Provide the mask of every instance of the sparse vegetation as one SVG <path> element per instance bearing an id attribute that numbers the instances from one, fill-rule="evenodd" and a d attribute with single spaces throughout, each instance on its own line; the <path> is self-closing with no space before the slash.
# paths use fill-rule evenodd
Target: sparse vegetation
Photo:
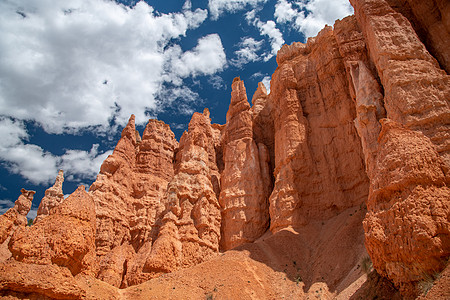
<path id="1" fill-rule="evenodd" d="M 430 274 L 424 273 L 422 277 L 423 277 L 423 279 L 417 283 L 417 288 L 420 294 L 426 295 L 428 292 L 432 287 L 433 286 L 435 281 L 439 278 L 440 274 L 438 273 Z"/>
<path id="2" fill-rule="evenodd" d="M 207 294 L 206 297 L 207 300 L 213 300 L 213 295 L 211 294 Z"/>
<path id="3" fill-rule="evenodd" d="M 373 267 L 373 265 L 370 257 L 368 256 L 366 256 L 362 258 L 361 263 L 361 267 L 364 273 L 368 274 L 372 271 Z"/>
<path id="4" fill-rule="evenodd" d="M 34 220 L 32 219 L 28 219 L 27 226 L 31 226 L 32 225 Z"/>
<path id="5" fill-rule="evenodd" d="M 296 279 L 295 277 L 295 281 L 297 285 L 301 282 L 302 282 L 302 279 L 300 275 L 297 275 Z"/>

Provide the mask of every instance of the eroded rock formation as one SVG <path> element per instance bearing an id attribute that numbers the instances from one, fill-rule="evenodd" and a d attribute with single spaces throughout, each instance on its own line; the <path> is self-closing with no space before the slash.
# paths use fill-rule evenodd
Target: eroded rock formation
<path id="1" fill-rule="evenodd" d="M 449 179 L 446 175 L 446 167 L 442 159 L 429 139 L 420 132 L 408 129 L 389 119 L 383 119 L 382 124 L 382 130 L 378 140 L 379 144 L 377 156 L 376 167 L 371 181 L 370 194 L 368 201 L 368 213 L 364 221 L 364 226 L 366 234 L 366 246 L 379 273 L 392 279 L 396 285 L 400 286 L 405 294 L 415 294 L 413 283 L 420 281 L 427 274 L 433 274 L 441 270 L 450 254 L 449 200 L 450 196 Z"/>
<path id="2" fill-rule="evenodd" d="M 371 151 L 365 151 L 371 186 L 367 204 L 368 212 L 364 224 L 366 235 L 366 247 L 372 258 L 377 271 L 392 280 L 408 298 L 418 294 L 416 286 L 419 281 L 443 269 L 450 252 L 449 231 L 450 212 L 448 191 L 450 126 L 450 78 L 438 63 L 418 37 L 405 11 L 384 1 L 351 1 L 363 33 L 384 92 L 383 100 L 387 119 L 381 121 L 382 129 L 378 137 L 375 158 Z M 374 145 L 374 137 L 360 129 L 361 138 Z M 408 1 L 412 10 L 417 11 L 421 5 L 417 2 Z M 379 128 L 373 110 L 370 126 Z M 360 89 L 356 79 L 356 68 L 353 75 L 356 90 Z M 425 26 L 423 30 L 426 34 L 435 35 Z M 358 96 L 367 99 L 367 93 L 360 92 Z M 443 6 L 438 4 L 434 11 L 442 11 Z M 378 96 L 373 94 L 371 98 L 374 105 Z M 448 55 L 448 51 L 444 51 L 438 59 Z M 444 13 L 443 21 L 449 17 Z M 433 19 L 436 15 L 432 14 L 428 18 Z M 424 14 L 421 18 L 427 18 Z"/>
<path id="3" fill-rule="evenodd" d="M 269 225 L 269 210 L 268 199 L 270 192 L 271 181 L 269 163 L 270 159 L 268 148 L 262 143 L 257 144 L 253 138 L 253 113 L 248 102 L 244 82 L 237 77 L 232 85 L 231 101 L 227 116 L 227 121 L 224 134 L 224 148 L 223 153 L 224 169 L 221 176 L 221 191 L 219 200 L 222 208 L 222 245 L 225 251 L 247 242 L 253 242 L 265 232 Z M 261 97 L 267 96 L 260 86 Z"/>
<path id="4" fill-rule="evenodd" d="M 28 191 L 22 188 L 20 197 L 15 201 L 15 205 L 4 214 L 0 218 L 0 243 L 2 243 L 12 235 L 17 228 L 27 226 L 27 221 L 26 216 L 31 208 L 33 197 L 35 193 L 34 191 Z"/>
<path id="5" fill-rule="evenodd" d="M 24 227 L 27 225 L 27 220 L 26 216 L 31 208 L 32 202 L 35 192 L 22 189 L 21 194 L 15 202 L 15 205 L 7 211 L 2 215 L 0 217 L 0 262 L 1 262 L 11 257 L 11 253 L 8 248 L 8 244 L 12 235 L 15 231 Z"/>
<path id="6" fill-rule="evenodd" d="M 96 245 L 97 254 L 100 264 L 99 278 L 117 287 L 128 285 L 125 280 L 128 268 L 133 269 L 136 264 L 142 264 L 150 251 L 152 242 L 158 235 L 162 214 L 166 207 L 163 196 L 167 189 L 167 185 L 174 175 L 173 162 L 174 150 L 178 144 L 169 126 L 160 121 L 150 120 L 145 129 L 142 138 L 135 129 L 134 116 L 131 116 L 128 124 L 123 130 L 122 135 L 112 155 L 107 158 L 101 167 L 100 174 L 90 188 L 90 192 L 95 200 L 97 224 Z M 134 270 L 135 276 L 139 276 L 138 270 Z"/>
<path id="7" fill-rule="evenodd" d="M 25 227 L 15 231 L 9 244 L 9 249 L 14 259 L 19 262 L 30 264 L 49 265 L 54 264 L 62 267 L 66 267 L 74 275 L 84 271 L 91 271 L 91 275 L 96 273 L 95 245 L 95 231 L 96 219 L 93 199 L 85 190 L 85 186 L 81 186 L 73 193 L 60 205 L 51 210 L 49 215 L 33 226 Z"/>
<path id="8" fill-rule="evenodd" d="M 305 44 L 284 45 L 277 54 L 278 67 L 272 76 L 270 94 L 261 82 L 249 103 L 243 80 L 236 78 L 233 83 L 226 125 L 211 124 L 208 110 L 193 115 L 188 128 L 178 143 L 168 125 L 150 119 L 141 138 L 131 117 L 112 155 L 104 161 L 97 179 L 87 192 L 81 187 L 63 202 L 62 171 L 43 199 L 34 226 L 25 228 L 26 214 L 31 206 L 32 192 L 25 191 L 13 208 L 0 218 L 0 234 L 4 255 L 0 268 L 0 295 L 19 297 L 26 295 L 60 298 L 92 298 L 187 297 L 307 298 L 311 296 L 348 298 L 359 295 L 399 298 L 389 280 L 408 298 L 418 296 L 417 284 L 431 274 L 445 269 L 450 252 L 450 130 L 449 23 L 450 5 L 443 1 L 383 0 L 351 0 L 356 13 L 327 27 Z M 361 259 L 370 254 L 375 269 L 383 278 L 362 275 Z M 49 278 L 34 279 L 39 272 L 44 272 Z"/>
<path id="9" fill-rule="evenodd" d="M 188 132 L 185 132 L 181 138 L 178 150 L 175 159 L 175 175 L 167 188 L 164 198 L 166 205 L 161 229 L 143 266 L 143 271 L 151 276 L 170 272 L 182 267 L 188 267 L 200 263 L 219 250 L 220 228 L 221 215 L 219 205 L 213 183 L 213 178 L 218 176 L 214 146 L 215 140 L 209 117 L 209 111 L 205 110 L 203 114 L 195 113 L 190 121 Z"/>
<path id="10" fill-rule="evenodd" d="M 37 211 L 37 215 L 33 223 L 35 224 L 45 217 L 50 214 L 50 210 L 56 207 L 64 200 L 63 187 L 64 178 L 64 174 L 63 170 L 60 170 L 53 186 L 46 190 L 44 198 L 41 201 Z"/>

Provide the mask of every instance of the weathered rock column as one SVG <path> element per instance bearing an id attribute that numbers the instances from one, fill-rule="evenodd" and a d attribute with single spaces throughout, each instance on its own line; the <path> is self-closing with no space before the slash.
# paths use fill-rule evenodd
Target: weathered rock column
<path id="1" fill-rule="evenodd" d="M 227 115 L 227 120 L 224 139 L 224 163 L 225 167 L 222 174 L 221 191 L 219 199 L 222 209 L 222 238 L 221 245 L 225 251 L 247 242 L 252 242 L 258 238 L 269 228 L 268 198 L 270 191 L 269 154 L 266 146 L 261 143 L 257 145 L 253 138 L 253 124 L 252 113 L 247 98 L 244 82 L 237 78 L 232 83 L 231 101 Z"/>

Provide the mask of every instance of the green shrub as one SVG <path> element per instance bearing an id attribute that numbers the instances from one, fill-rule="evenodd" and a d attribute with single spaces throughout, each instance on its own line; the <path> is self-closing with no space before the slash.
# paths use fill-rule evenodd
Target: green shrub
<path id="1" fill-rule="evenodd" d="M 366 256 L 362 258 L 361 263 L 361 267 L 364 273 L 368 274 L 372 271 L 373 267 L 373 265 L 370 257 L 368 256 Z"/>

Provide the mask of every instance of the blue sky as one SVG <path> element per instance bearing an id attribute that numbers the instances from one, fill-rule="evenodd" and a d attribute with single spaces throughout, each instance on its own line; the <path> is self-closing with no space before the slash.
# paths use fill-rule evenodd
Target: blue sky
<path id="1" fill-rule="evenodd" d="M 1 0 L 0 5 L 0 137 L 0 214 L 11 207 L 23 188 L 37 191 L 29 217 L 33 218 L 46 189 L 53 184 L 59 169 L 65 170 L 64 194 L 71 194 L 80 183 L 89 186 L 95 179 L 101 163 L 112 151 L 130 115 L 135 113 L 137 126 L 141 133 L 149 118 L 157 118 L 169 124 L 178 139 L 187 126 L 193 112 L 209 107 L 213 123 L 224 124 L 230 98 L 230 86 L 234 77 L 239 76 L 245 81 L 249 100 L 261 80 L 270 90 L 270 78 L 276 67 L 275 55 L 281 46 L 296 41 L 305 42 L 307 37 L 316 35 L 325 24 L 333 25 L 334 21 L 354 12 L 347 0 L 187 0 L 141 1 L 79 0 L 63 1 L 41 0 Z"/>

